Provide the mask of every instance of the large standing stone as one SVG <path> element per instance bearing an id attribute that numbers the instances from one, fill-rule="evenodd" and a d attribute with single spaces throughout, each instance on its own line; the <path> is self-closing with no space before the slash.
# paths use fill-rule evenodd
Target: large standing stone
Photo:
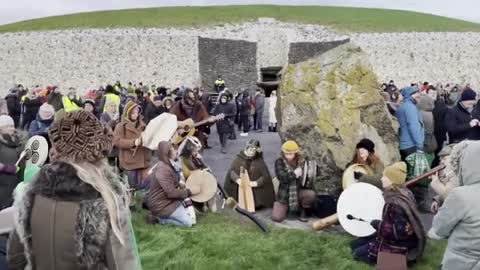
<path id="1" fill-rule="evenodd" d="M 317 57 L 294 65 L 287 66 L 283 71 L 277 107 L 280 127 L 280 134 L 283 140 L 293 139 L 300 143 L 303 152 L 310 158 L 320 162 L 320 170 L 315 185 L 316 191 L 320 193 L 337 194 L 341 191 L 341 177 L 344 169 L 354 155 L 356 143 L 365 136 L 375 142 L 377 153 L 385 164 L 389 164 L 399 159 L 397 132 L 397 125 L 388 112 L 383 99 L 380 94 L 379 84 L 364 52 L 357 46 L 351 43 L 347 43 L 324 53 Z"/>

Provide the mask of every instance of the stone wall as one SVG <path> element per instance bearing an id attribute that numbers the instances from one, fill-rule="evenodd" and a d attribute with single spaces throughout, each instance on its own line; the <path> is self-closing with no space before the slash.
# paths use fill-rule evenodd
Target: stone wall
<path id="1" fill-rule="evenodd" d="M 309 59 L 317 56 L 340 45 L 347 43 L 350 40 L 347 39 L 343 40 L 334 41 L 318 42 L 301 42 L 291 43 L 288 56 L 288 64 L 295 64 Z"/>
<path id="2" fill-rule="evenodd" d="M 258 34 L 257 49 L 256 55 L 257 61 L 257 69 L 259 73 L 259 79 L 260 77 L 260 69 L 267 67 L 282 67 L 288 64 L 289 43 L 288 36 L 284 32 L 280 31 L 263 31 Z"/>
<path id="3" fill-rule="evenodd" d="M 240 40 L 217 39 L 203 38 L 198 38 L 199 63 L 199 67 L 202 85 L 209 89 L 213 84 L 218 75 L 222 75 L 226 83 L 226 87 L 238 91 L 242 88 L 250 88 L 254 87 L 257 80 L 257 72 L 256 55 L 257 47 L 256 43 Z"/>
<path id="4" fill-rule="evenodd" d="M 130 35 L 126 32 L 103 32 L 99 34 L 92 31 L 28 33 L 12 35 L 8 34 L 0 35 L 0 86 L 3 92 L 15 82 L 23 82 L 26 86 L 56 84 L 66 87 L 74 86 L 81 92 L 85 91 L 90 88 L 120 80 L 125 83 L 131 80 L 137 82 L 142 81 L 147 84 L 163 82 L 168 86 L 189 85 L 195 85 L 199 83 L 198 44 L 198 38 L 189 36 L 142 35 L 138 34 Z"/>

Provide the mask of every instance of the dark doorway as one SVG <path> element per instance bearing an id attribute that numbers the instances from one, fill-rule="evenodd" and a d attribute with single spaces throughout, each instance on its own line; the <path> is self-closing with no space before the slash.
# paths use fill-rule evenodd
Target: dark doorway
<path id="1" fill-rule="evenodd" d="M 280 82 L 280 72 L 282 68 L 282 67 L 277 66 L 275 67 L 268 67 L 262 68 L 260 69 L 261 73 L 261 80 L 256 84 L 265 91 L 265 95 L 266 97 L 270 97 L 272 91 L 273 91 L 277 90 Z"/>

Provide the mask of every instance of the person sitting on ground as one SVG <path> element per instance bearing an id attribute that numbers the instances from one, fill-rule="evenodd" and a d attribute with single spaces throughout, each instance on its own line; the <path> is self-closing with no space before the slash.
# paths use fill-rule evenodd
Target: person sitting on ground
<path id="1" fill-rule="evenodd" d="M 160 96 L 159 97 L 158 95 L 153 97 L 153 101 L 148 104 L 147 107 L 145 115 L 145 123 L 148 125 L 149 122 L 153 119 L 165 112 L 169 112 L 168 111 L 163 105 L 163 103 Z"/>
<path id="2" fill-rule="evenodd" d="M 310 186 L 313 183 L 307 182 L 307 186 L 303 186 L 303 169 L 304 161 L 300 153 L 300 148 L 295 141 L 289 140 L 282 145 L 280 157 L 275 161 L 275 173 L 279 183 L 278 193 L 272 211 L 272 220 L 276 222 L 282 222 L 287 216 L 289 212 L 293 213 L 297 212 L 299 215 L 299 220 L 303 222 L 307 222 L 306 215 L 306 210 L 312 208 L 315 200 L 315 193 Z"/>
<path id="3" fill-rule="evenodd" d="M 441 269 L 449 269 L 462 270 L 479 269 L 480 247 L 480 207 L 478 207 L 480 200 L 480 166 L 477 164 L 480 156 L 480 141 L 467 141 L 460 157 L 456 160 L 452 159 L 451 163 L 459 165 L 455 169 L 461 186 L 455 188 L 449 192 L 444 203 L 433 220 L 432 227 L 428 233 L 428 236 L 433 239 L 448 239 L 448 244 L 443 257 Z"/>
<path id="4" fill-rule="evenodd" d="M 119 152 L 119 156 L 120 168 L 124 170 L 128 177 L 128 181 L 131 188 L 138 190 L 144 189 L 148 187 L 147 183 L 143 181 L 147 174 L 150 165 L 151 155 L 151 150 L 144 147 L 143 148 L 141 135 L 146 126 L 142 119 L 140 107 L 133 102 L 129 102 L 125 107 L 125 110 L 120 123 L 115 128 L 113 142 L 114 146 L 118 148 Z"/>
<path id="5" fill-rule="evenodd" d="M 225 93 L 221 93 L 219 99 L 219 103 L 215 107 L 212 113 L 216 116 L 220 114 L 224 114 L 225 118 L 220 120 L 216 123 L 217 131 L 219 136 L 220 142 L 222 149 L 222 153 L 227 153 L 227 144 L 228 138 L 231 134 L 235 132 L 233 118 L 235 117 L 236 111 L 235 104 L 228 101 L 228 97 Z"/>
<path id="6" fill-rule="evenodd" d="M 39 112 L 36 118 L 30 125 L 28 134 L 29 136 L 30 137 L 38 135 L 41 136 L 48 137 L 48 130 L 53 123 L 55 111 L 53 106 L 47 103 L 45 103 L 40 107 Z"/>
<path id="7" fill-rule="evenodd" d="M 192 227 L 192 219 L 183 204 L 185 199 L 191 197 L 192 193 L 189 189 L 184 188 L 181 184 L 182 176 L 180 167 L 175 161 L 177 158 L 177 150 L 168 142 L 160 142 L 158 148 L 158 155 L 159 161 L 149 176 L 150 188 L 147 198 L 148 206 L 150 211 L 149 216 L 149 220 L 159 223 L 163 225 L 169 224 L 184 227 Z"/>
<path id="8" fill-rule="evenodd" d="M 426 242 L 425 234 L 413 196 L 409 190 L 404 187 L 407 174 L 407 165 L 403 162 L 399 162 L 385 168 L 382 179 L 381 179 L 384 191 L 385 204 L 383 209 L 382 220 L 375 220 L 371 221 L 371 225 L 376 231 L 375 235 L 354 240 L 351 244 L 353 259 L 370 264 L 376 264 L 379 252 L 383 252 L 406 255 L 409 265 L 415 262 L 422 256 Z"/>
<path id="9" fill-rule="evenodd" d="M 351 162 L 347 166 L 347 168 L 352 165 L 357 164 L 365 165 L 370 171 L 373 175 L 368 175 L 358 172 L 354 172 L 354 177 L 358 182 L 362 182 L 371 184 L 379 188 L 383 187 L 380 180 L 384 169 L 384 165 L 380 159 L 375 153 L 375 145 L 370 139 L 364 138 L 357 144 L 355 153 Z"/>
<path id="10" fill-rule="evenodd" d="M 476 92 L 470 89 L 467 89 L 461 93 L 460 99 L 456 106 L 449 110 L 445 118 L 445 122 L 447 127 L 449 138 L 450 143 L 458 143 L 466 139 L 472 127 L 475 127 L 479 125 L 479 119 L 472 119 L 472 112 L 474 108 L 476 101 Z"/>
<path id="11" fill-rule="evenodd" d="M 250 184 L 253 189 L 253 193 L 255 206 L 255 209 L 267 208 L 271 208 L 275 200 L 275 194 L 271 176 L 268 167 L 263 158 L 263 153 L 259 141 L 253 139 L 248 141 L 244 149 L 236 156 L 229 169 L 225 178 L 224 185 L 225 190 L 229 196 L 233 197 L 238 202 L 238 190 L 241 183 L 240 177 L 242 168 L 247 172 L 250 179 Z"/>
<path id="12" fill-rule="evenodd" d="M 36 179 L 27 186 L 22 194 L 15 202 L 14 206 L 17 210 L 15 231 L 9 239 L 8 259 L 10 269 L 101 269 L 129 270 L 140 268 L 135 254 L 133 232 L 129 224 L 130 213 L 125 202 L 126 192 L 116 175 L 111 170 L 103 157 L 112 147 L 112 137 L 94 116 L 83 111 L 78 111 L 67 115 L 50 129 L 49 134 L 55 150 L 55 159 L 52 163 L 43 166 Z"/>

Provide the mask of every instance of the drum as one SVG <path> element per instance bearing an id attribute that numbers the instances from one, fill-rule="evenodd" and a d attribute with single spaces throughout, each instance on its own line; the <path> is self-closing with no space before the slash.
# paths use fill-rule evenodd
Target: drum
<path id="1" fill-rule="evenodd" d="M 382 192 L 381 190 L 370 184 L 364 183 L 353 183 L 347 189 L 343 191 L 339 198 L 337 206 L 337 213 L 341 225 L 349 234 L 359 237 L 364 237 L 369 236 L 375 233 L 375 229 L 370 225 L 370 221 L 377 219 L 378 220 L 382 219 L 383 208 L 385 203 Z M 348 215 L 365 220 L 366 221 L 351 220 L 347 218 Z"/>
<path id="2" fill-rule="evenodd" d="M 205 170 L 196 170 L 191 173 L 187 180 L 186 184 L 186 188 L 188 188 L 192 193 L 191 199 L 195 202 L 203 203 L 208 201 L 214 197 L 216 193 L 217 189 L 217 182 L 215 178 L 212 174 Z"/>
<path id="3" fill-rule="evenodd" d="M 357 182 L 354 177 L 354 172 L 359 172 L 368 175 L 373 175 L 373 174 L 372 170 L 368 166 L 360 164 L 354 164 L 350 166 L 344 171 L 342 178 L 342 186 L 344 190 L 352 184 Z"/>
<path id="4" fill-rule="evenodd" d="M 306 187 L 309 183 L 314 183 L 317 175 L 317 162 L 314 160 L 310 160 L 312 161 L 305 161 L 303 171 L 302 187 Z"/>
<path id="5" fill-rule="evenodd" d="M 34 165 L 38 166 L 42 166 L 46 161 L 48 157 L 49 151 L 48 143 L 46 139 L 42 136 L 36 136 L 32 137 L 28 140 L 24 150 L 21 154 L 20 158 L 17 162 L 17 166 L 23 158 L 26 162 L 25 166 Z"/>

